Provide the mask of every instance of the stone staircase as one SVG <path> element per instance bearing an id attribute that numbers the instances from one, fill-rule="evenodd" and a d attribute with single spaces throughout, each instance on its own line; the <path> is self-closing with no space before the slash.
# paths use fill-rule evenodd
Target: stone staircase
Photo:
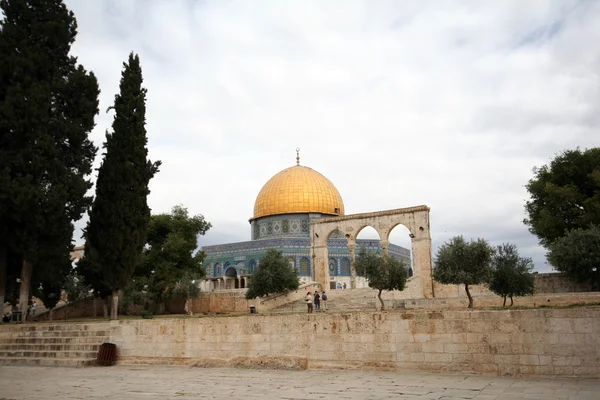
<path id="1" fill-rule="evenodd" d="M 109 340 L 110 323 L 105 322 L 95 323 L 62 323 L 4 324 L 0 325 L 0 365 L 29 365 L 52 366 L 66 366 L 75 367 L 91 365 L 95 365 L 98 351 L 101 344 Z"/>
<path id="2" fill-rule="evenodd" d="M 337 289 L 326 292 L 328 297 L 327 307 L 329 311 L 335 312 L 362 311 L 375 311 L 380 308 L 380 304 L 377 298 L 377 290 L 369 288 L 360 288 L 356 289 Z M 307 312 L 306 300 L 302 299 L 297 301 L 286 304 L 270 311 L 270 313 L 305 312 Z M 321 301 L 321 307 L 323 311 L 323 304 Z"/>

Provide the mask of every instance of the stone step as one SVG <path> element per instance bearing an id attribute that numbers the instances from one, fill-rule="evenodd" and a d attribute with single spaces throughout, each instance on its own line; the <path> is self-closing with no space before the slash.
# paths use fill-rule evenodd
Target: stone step
<path id="1" fill-rule="evenodd" d="M 0 325 L 0 333 L 7 331 L 16 332 L 43 331 L 67 331 L 76 330 L 80 331 L 95 330 L 106 330 L 110 329 L 110 324 L 102 322 L 103 323 L 74 323 L 56 324 L 38 323 L 10 324 Z"/>
<path id="2" fill-rule="evenodd" d="M 67 344 L 0 344 L 0 352 L 3 351 L 91 351 L 96 352 L 100 349 L 100 344 L 72 344 Z"/>
<path id="3" fill-rule="evenodd" d="M 109 336 L 79 336 L 77 337 L 63 337 L 41 338 L 31 338 L 27 337 L 13 338 L 0 338 L 0 345 L 9 344 L 94 344 L 106 342 L 109 340 Z"/>
<path id="4" fill-rule="evenodd" d="M 0 366 L 47 366 L 70 367 L 79 367 L 96 365 L 96 358 L 75 359 L 73 358 L 69 359 L 65 358 L 40 358 L 34 359 L 30 358 L 8 357 L 0 358 Z"/>
<path id="5" fill-rule="evenodd" d="M 0 339 L 7 338 L 20 338 L 24 337 L 29 338 L 41 338 L 64 337 L 89 337 L 108 336 L 109 332 L 104 330 L 100 331 L 89 331 L 70 330 L 66 331 L 24 331 L 16 332 L 4 331 L 0 331 Z"/>
<path id="6" fill-rule="evenodd" d="M 6 351 L 2 350 L 0 353 L 0 359 L 11 358 L 28 358 L 32 359 L 45 358 L 53 358 L 59 359 L 63 358 L 84 359 L 89 359 L 97 357 L 97 351 L 24 351 L 20 350 L 14 351 Z"/>

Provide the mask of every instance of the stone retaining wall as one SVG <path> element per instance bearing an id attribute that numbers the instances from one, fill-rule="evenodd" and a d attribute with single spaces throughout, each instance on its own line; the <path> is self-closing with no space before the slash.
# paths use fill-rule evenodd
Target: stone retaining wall
<path id="1" fill-rule="evenodd" d="M 120 362 L 124 363 L 246 366 L 288 368 L 363 368 L 474 372 L 517 375 L 522 374 L 600 377 L 600 308 L 564 309 L 493 311 L 392 312 L 374 313 L 278 315 L 270 316 L 257 315 L 184 319 L 128 320 L 111 322 L 110 340 L 118 345 Z"/>

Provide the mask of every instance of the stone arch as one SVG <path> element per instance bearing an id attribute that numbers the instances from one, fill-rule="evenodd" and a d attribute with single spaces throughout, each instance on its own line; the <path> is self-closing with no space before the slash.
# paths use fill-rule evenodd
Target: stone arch
<path id="1" fill-rule="evenodd" d="M 237 271 L 235 267 L 231 266 L 225 270 L 225 276 L 229 278 L 237 278 Z"/>
<path id="2" fill-rule="evenodd" d="M 316 219 L 311 221 L 310 235 L 311 241 L 311 254 L 313 261 L 315 279 L 323 288 L 328 287 L 329 282 L 328 255 L 327 240 L 334 230 L 338 229 L 345 234 L 351 254 L 351 275 L 354 288 L 355 280 L 354 259 L 356 247 L 356 238 L 359 232 L 366 226 L 373 226 L 380 236 L 380 245 L 383 254 L 388 255 L 389 234 L 393 228 L 400 224 L 404 225 L 411 234 L 411 239 L 413 259 L 413 270 L 415 277 L 421 279 L 424 297 L 430 298 L 434 296 L 431 275 L 432 264 L 429 214 L 430 208 L 425 205 L 377 212 Z"/>

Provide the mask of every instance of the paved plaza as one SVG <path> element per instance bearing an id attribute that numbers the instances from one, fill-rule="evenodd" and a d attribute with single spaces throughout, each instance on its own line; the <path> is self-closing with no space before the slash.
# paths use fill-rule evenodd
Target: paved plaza
<path id="1" fill-rule="evenodd" d="M 323 371 L 319 370 L 299 371 L 264 370 L 151 366 L 114 366 L 110 367 L 71 368 L 37 367 L 0 367 L 0 400 L 43 399 L 123 399 L 128 400 L 147 399 L 225 399 L 230 400 L 277 399 L 408 399 L 449 400 L 453 399 L 502 400 L 522 399 L 541 400 L 566 399 L 596 400 L 600 398 L 600 380 L 579 379 L 518 378 L 470 375 L 450 375 L 419 373 L 360 371 Z"/>

